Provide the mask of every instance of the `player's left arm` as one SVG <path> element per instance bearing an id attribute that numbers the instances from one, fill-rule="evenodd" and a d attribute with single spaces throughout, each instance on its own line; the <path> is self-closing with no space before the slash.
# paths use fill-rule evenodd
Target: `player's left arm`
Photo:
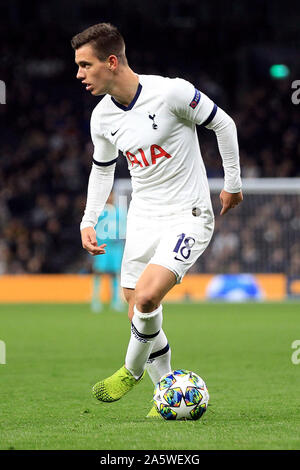
<path id="1" fill-rule="evenodd" d="M 217 107 L 214 117 L 204 126 L 211 129 L 215 132 L 218 144 L 219 151 L 222 158 L 224 173 L 224 187 L 219 196 L 222 207 L 220 214 L 222 215 L 226 214 L 229 210 L 237 206 L 243 199 L 241 178 L 240 173 L 239 150 L 236 125 L 231 117 L 224 111 L 221 108 Z"/>
<path id="2" fill-rule="evenodd" d="M 185 80 L 177 78 L 168 80 L 168 87 L 165 95 L 167 104 L 173 113 L 182 118 L 195 124 L 203 126 L 214 131 L 216 135 L 219 150 L 222 160 L 224 171 L 224 187 L 220 194 L 220 199 L 222 206 L 221 215 L 225 214 L 228 210 L 234 207 L 243 200 L 242 189 L 242 184 L 240 174 L 239 152 L 236 125 L 231 117 L 214 103 L 207 95 L 197 89 L 189 82 Z"/>

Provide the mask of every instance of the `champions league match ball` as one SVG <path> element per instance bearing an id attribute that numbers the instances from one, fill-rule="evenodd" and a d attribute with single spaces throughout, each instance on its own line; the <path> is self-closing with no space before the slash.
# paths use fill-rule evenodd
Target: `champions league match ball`
<path id="1" fill-rule="evenodd" d="M 209 394 L 204 380 L 194 372 L 182 369 L 178 369 L 171 372 L 161 377 L 154 390 L 154 405 L 161 416 L 166 420 L 199 420 L 207 409 L 209 398 Z"/>

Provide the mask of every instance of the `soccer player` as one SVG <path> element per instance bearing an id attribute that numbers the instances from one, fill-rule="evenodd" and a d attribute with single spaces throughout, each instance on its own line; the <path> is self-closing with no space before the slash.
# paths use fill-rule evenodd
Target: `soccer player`
<path id="1" fill-rule="evenodd" d="M 93 287 L 91 307 L 92 311 L 98 314 L 102 309 L 102 305 L 99 299 L 99 294 L 101 278 L 104 273 L 110 276 L 112 294 L 111 305 L 112 310 L 123 311 L 123 302 L 120 297 L 119 280 L 119 276 L 124 246 L 122 235 L 125 234 L 126 216 L 126 212 L 118 204 L 114 205 L 114 195 L 112 191 L 106 203 L 104 212 L 99 216 L 97 224 L 95 228 L 96 232 L 96 238 L 98 243 L 105 238 L 106 242 L 106 254 L 93 256 Z"/>
<path id="2" fill-rule="evenodd" d="M 206 173 L 199 146 L 196 125 L 201 125 L 215 132 L 225 174 L 224 189 L 220 192 L 221 216 L 242 201 L 238 145 L 236 127 L 232 119 L 208 97 L 184 79 L 149 75 L 138 75 L 129 67 L 125 53 L 124 40 L 116 27 L 107 23 L 101 23 L 90 27 L 73 37 L 71 43 L 75 53 L 75 61 L 78 66 L 77 77 L 93 96 L 105 95 L 93 111 L 91 118 L 91 135 L 94 146 L 93 160 L 88 186 L 86 207 L 80 227 L 83 247 L 92 255 L 105 254 L 105 244 L 98 245 L 94 228 L 111 190 L 113 184 L 115 167 L 119 149 L 127 160 L 132 180 L 132 197 L 128 213 L 126 238 L 121 273 L 121 284 L 129 309 L 131 332 L 124 365 L 110 377 L 96 383 L 93 388 L 94 397 L 105 402 L 111 402 L 119 399 L 142 380 L 146 368 L 154 384 L 163 375 L 172 370 L 170 361 L 171 353 L 167 338 L 162 328 L 162 299 L 182 278 L 209 244 L 214 228 L 214 218 Z M 148 417 L 157 415 L 152 407 Z"/>

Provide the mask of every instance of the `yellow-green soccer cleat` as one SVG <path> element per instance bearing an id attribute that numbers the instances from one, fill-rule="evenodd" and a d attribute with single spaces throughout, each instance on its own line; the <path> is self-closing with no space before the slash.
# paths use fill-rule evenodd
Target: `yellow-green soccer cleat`
<path id="1" fill-rule="evenodd" d="M 105 402 L 113 402 L 118 400 L 124 396 L 128 392 L 137 384 L 141 381 L 145 374 L 145 370 L 142 375 L 138 380 L 134 378 L 132 374 L 123 366 L 111 376 L 104 380 L 96 383 L 93 387 L 92 392 L 94 397 L 99 400 Z"/>
<path id="2" fill-rule="evenodd" d="M 147 415 L 146 418 L 162 418 L 158 411 L 157 412 L 157 408 L 154 406 L 153 406 Z"/>

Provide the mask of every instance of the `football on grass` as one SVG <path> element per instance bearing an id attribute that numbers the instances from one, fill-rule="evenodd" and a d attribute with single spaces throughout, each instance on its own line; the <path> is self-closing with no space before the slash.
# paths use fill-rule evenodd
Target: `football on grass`
<path id="1" fill-rule="evenodd" d="M 204 380 L 194 372 L 182 369 L 177 369 L 161 377 L 154 390 L 154 404 L 162 417 L 167 420 L 199 420 L 206 410 L 209 399 L 209 394 Z"/>

